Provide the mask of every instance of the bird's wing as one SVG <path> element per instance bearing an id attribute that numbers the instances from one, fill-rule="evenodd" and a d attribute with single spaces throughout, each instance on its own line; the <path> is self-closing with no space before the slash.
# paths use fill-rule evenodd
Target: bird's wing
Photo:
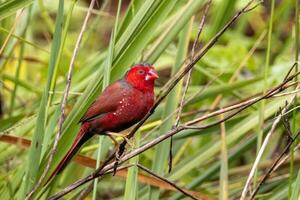
<path id="1" fill-rule="evenodd" d="M 112 112 L 116 111 L 119 105 L 123 98 L 127 95 L 131 88 L 129 84 L 122 80 L 120 80 L 108 86 L 96 100 L 88 109 L 84 116 L 81 118 L 80 122 L 90 121 L 92 119 L 97 118 L 106 113 Z"/>

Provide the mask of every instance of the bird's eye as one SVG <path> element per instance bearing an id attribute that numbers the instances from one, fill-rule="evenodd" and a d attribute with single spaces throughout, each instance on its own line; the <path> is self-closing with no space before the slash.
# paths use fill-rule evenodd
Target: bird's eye
<path id="1" fill-rule="evenodd" d="M 145 73 L 144 70 L 139 70 L 138 73 L 142 75 Z"/>

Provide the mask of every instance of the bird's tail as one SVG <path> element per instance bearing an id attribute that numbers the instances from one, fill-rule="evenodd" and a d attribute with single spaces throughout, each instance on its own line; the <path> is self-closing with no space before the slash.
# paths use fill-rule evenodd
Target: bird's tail
<path id="1" fill-rule="evenodd" d="M 93 134 L 91 134 L 88 132 L 90 127 L 90 124 L 89 123 L 85 123 L 83 124 L 82 124 L 74 142 L 73 143 L 71 147 L 68 151 L 64 157 L 60 162 L 51 175 L 47 180 L 45 184 L 46 185 L 54 176 L 58 174 L 65 168 L 72 158 L 78 151 L 83 144 L 92 137 Z"/>

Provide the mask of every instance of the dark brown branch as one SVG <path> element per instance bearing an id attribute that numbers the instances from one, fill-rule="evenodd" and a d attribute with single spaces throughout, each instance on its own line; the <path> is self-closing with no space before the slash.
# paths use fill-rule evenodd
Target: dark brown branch
<path id="1" fill-rule="evenodd" d="M 288 118 L 284 115 L 286 114 L 283 114 L 281 119 L 285 129 L 286 129 L 286 134 L 287 132 L 288 139 L 292 139 L 292 135 L 293 135 L 291 130 L 290 125 L 288 121 Z"/>
<path id="2" fill-rule="evenodd" d="M 147 168 L 139 164 L 135 164 L 137 165 L 137 167 L 153 176 L 156 178 L 161 180 L 167 183 L 176 189 L 180 192 L 184 194 L 184 195 L 196 200 L 197 200 L 199 199 L 193 196 L 193 195 L 176 185 L 176 184 L 161 176 L 160 176 Z"/>
<path id="3" fill-rule="evenodd" d="M 246 106 L 248 107 L 254 104 L 263 99 L 268 99 L 287 88 L 288 87 L 285 87 L 286 84 L 300 74 L 298 73 L 296 73 L 283 81 L 283 82 L 274 88 L 270 90 L 264 95 L 260 97 L 255 97 L 251 99 L 244 101 L 243 101 L 240 103 L 232 105 L 208 114 L 208 115 L 203 116 L 190 121 L 187 123 L 185 124 L 191 128 L 192 128 L 191 125 L 193 125 L 199 122 L 214 116 L 216 116 L 222 113 L 223 113 L 239 108 Z M 194 128 L 198 128 L 196 127 L 195 127 Z"/>
<path id="4" fill-rule="evenodd" d="M 253 10 L 265 1 L 263 0 L 261 0 L 253 6 L 245 10 L 245 12 L 248 12 Z"/>
<path id="5" fill-rule="evenodd" d="M 294 68 L 296 68 L 297 64 L 297 62 L 295 62 L 289 70 L 284 79 L 285 80 L 289 77 Z"/>
<path id="6" fill-rule="evenodd" d="M 84 200 L 89 193 L 93 190 L 93 182 L 91 182 L 88 186 L 81 191 L 78 197 L 78 200 Z M 117 170 L 118 171 L 125 169 L 127 169 L 135 165 L 130 164 L 128 165 L 119 167 Z M 109 172 L 108 170 L 105 174 L 104 172 L 105 176 L 107 174 L 113 173 L 113 172 L 111 169 Z"/>

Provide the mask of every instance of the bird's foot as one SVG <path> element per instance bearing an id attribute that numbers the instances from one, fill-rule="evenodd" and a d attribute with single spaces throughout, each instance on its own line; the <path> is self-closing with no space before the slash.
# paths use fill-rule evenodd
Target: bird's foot
<path id="1" fill-rule="evenodd" d="M 119 150 L 119 146 L 117 146 L 117 149 L 115 153 L 116 162 L 119 162 L 120 160 Z"/>
<path id="2" fill-rule="evenodd" d="M 125 140 L 128 145 L 132 148 L 134 147 L 134 142 L 133 142 L 125 136 L 123 139 Z"/>
<path id="3" fill-rule="evenodd" d="M 127 144 L 128 144 L 132 149 L 134 145 L 133 144 L 130 140 L 130 139 L 127 138 L 126 135 L 115 133 L 107 133 L 107 134 L 112 140 L 115 144 L 116 145 L 118 145 L 118 143 L 115 138 L 115 137 L 119 137 L 123 138 L 124 142 L 125 140 Z"/>
<path id="4" fill-rule="evenodd" d="M 115 154 L 115 162 L 113 168 L 113 176 L 115 176 L 115 174 L 116 174 L 120 159 L 119 150 L 119 146 L 118 144 Z"/>
<path id="5" fill-rule="evenodd" d="M 116 147 L 118 148 L 119 144 L 114 137 L 108 134 L 109 138 L 111 139 L 115 146 Z"/>

